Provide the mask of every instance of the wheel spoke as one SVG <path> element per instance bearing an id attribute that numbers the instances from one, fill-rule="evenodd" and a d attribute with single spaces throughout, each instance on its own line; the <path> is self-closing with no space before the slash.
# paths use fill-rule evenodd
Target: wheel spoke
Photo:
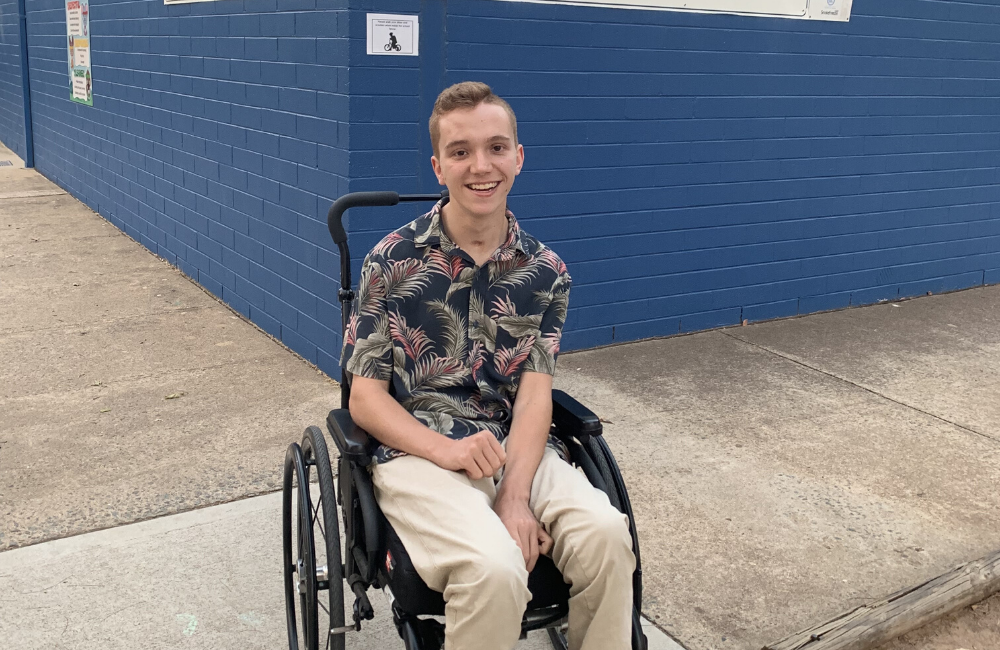
<path id="1" fill-rule="evenodd" d="M 318 516 L 319 510 L 322 504 L 322 496 L 320 496 L 317 502 L 316 506 L 313 511 L 313 518 L 312 520 L 313 524 L 317 524 L 325 541 L 326 538 L 326 534 L 320 517 Z"/>
<path id="2" fill-rule="evenodd" d="M 298 544 L 299 558 L 301 559 L 304 554 L 305 548 L 305 536 L 301 523 L 301 517 L 297 526 L 298 530 L 297 540 Z"/>
<path id="3" fill-rule="evenodd" d="M 329 627 L 333 627 L 332 618 L 329 610 L 323 603 L 318 594 L 317 595 L 317 602 L 319 606 L 323 609 L 327 616 L 327 620 L 330 624 Z M 328 630 L 326 634 L 327 638 L 325 646 L 328 650 L 330 642 L 330 635 Z"/>

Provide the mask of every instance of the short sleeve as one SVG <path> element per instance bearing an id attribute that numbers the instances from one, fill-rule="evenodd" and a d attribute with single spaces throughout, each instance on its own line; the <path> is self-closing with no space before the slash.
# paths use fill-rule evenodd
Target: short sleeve
<path id="1" fill-rule="evenodd" d="M 383 273 L 384 263 L 376 255 L 368 255 L 362 266 L 358 290 L 345 335 L 341 358 L 343 366 L 348 373 L 378 380 L 390 380 L 392 375 L 392 347 L 387 310 L 386 292 Z"/>
<path id="2" fill-rule="evenodd" d="M 549 294 L 549 303 L 543 314 L 539 330 L 539 334 L 534 343 L 528 359 L 523 367 L 524 371 L 545 373 L 551 375 L 555 375 L 556 361 L 560 348 L 561 337 L 567 314 L 571 281 L 571 277 L 560 262 L 563 270 L 557 276 Z"/>

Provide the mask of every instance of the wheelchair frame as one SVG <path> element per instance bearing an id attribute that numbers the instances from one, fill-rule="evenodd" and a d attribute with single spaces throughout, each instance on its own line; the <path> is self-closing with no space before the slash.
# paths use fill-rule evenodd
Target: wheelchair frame
<path id="1" fill-rule="evenodd" d="M 283 555 L 287 629 L 290 650 L 299 650 L 300 635 L 307 650 L 344 650 L 346 633 L 360 630 L 362 621 L 375 617 L 367 592 L 370 587 L 385 589 L 390 595 L 393 620 L 407 650 L 440 650 L 444 640 L 444 624 L 403 608 L 390 590 L 391 574 L 386 565 L 388 537 L 395 534 L 378 507 L 367 466 L 378 443 L 352 421 L 348 410 L 350 389 L 346 371 L 341 372 L 341 408 L 330 412 L 326 424 L 339 452 L 337 475 L 333 470 L 323 432 L 313 425 L 307 428 L 300 443 L 290 443 L 285 456 L 283 480 Z M 636 567 L 633 578 L 632 650 L 646 650 L 646 639 L 641 629 L 642 577 L 638 539 L 630 501 L 618 466 L 603 437 L 601 421 L 594 413 L 562 391 L 553 390 L 553 432 L 568 445 L 573 463 L 582 469 L 592 484 L 607 493 L 612 504 L 628 518 Z M 341 286 L 337 294 L 342 310 L 342 333 L 346 331 L 354 296 L 351 280 L 350 253 L 341 217 L 351 207 L 393 206 L 401 202 L 437 201 L 448 194 L 404 195 L 389 191 L 350 193 L 335 201 L 328 212 L 328 228 L 340 251 Z M 546 629 L 555 649 L 566 650 L 566 639 L 560 628 L 567 615 L 568 586 L 562 600 L 533 608 L 530 602 L 522 624 L 522 638 L 531 630 Z M 343 582 L 355 596 L 352 624 L 345 624 Z M 529 586 L 551 578 L 554 563 L 542 557 L 551 566 L 547 575 L 538 564 L 529 578 Z M 319 498 L 314 505 L 310 487 L 312 470 L 316 470 Z M 342 557 L 337 506 L 341 506 L 345 545 Z M 330 624 L 320 625 L 319 608 L 323 608 Z M 317 531 L 323 544 L 317 548 Z M 322 565 L 319 549 L 327 562 Z"/>

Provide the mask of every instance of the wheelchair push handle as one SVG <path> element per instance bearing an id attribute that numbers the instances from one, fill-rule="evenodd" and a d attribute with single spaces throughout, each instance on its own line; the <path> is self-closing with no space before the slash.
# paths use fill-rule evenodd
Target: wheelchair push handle
<path id="1" fill-rule="evenodd" d="M 347 234 L 343 226 L 342 219 L 343 214 L 350 208 L 355 207 L 393 206 L 398 204 L 400 200 L 399 193 L 392 191 L 372 191 L 370 192 L 358 192 L 347 194 L 337 199 L 332 205 L 328 213 L 328 228 L 335 243 L 339 245 L 347 241 Z"/>
<path id="2" fill-rule="evenodd" d="M 347 242 L 347 234 L 343 226 L 342 220 L 343 214 L 351 207 L 367 207 L 394 206 L 401 202 L 426 201 L 437 201 L 447 196 L 447 189 L 438 194 L 423 194 L 401 195 L 394 191 L 374 191 L 349 193 L 337 199 L 332 205 L 328 213 L 328 228 L 334 241 L 338 246 Z"/>
<path id="3" fill-rule="evenodd" d="M 342 222 L 343 214 L 352 207 L 365 207 L 394 206 L 401 202 L 438 201 L 448 196 L 447 189 L 437 194 L 417 194 L 401 195 L 394 191 L 374 191 L 349 193 L 337 199 L 330 207 L 327 220 L 329 232 L 340 252 L 340 270 L 341 280 L 337 298 L 341 304 L 341 319 L 342 333 L 347 331 L 350 307 L 355 295 L 352 289 L 350 252 L 347 233 Z M 342 384 L 347 387 L 346 370 L 342 375 Z"/>

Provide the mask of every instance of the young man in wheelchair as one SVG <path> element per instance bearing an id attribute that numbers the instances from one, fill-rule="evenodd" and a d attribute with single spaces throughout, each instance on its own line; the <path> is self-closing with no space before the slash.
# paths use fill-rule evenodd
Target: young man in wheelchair
<path id="1" fill-rule="evenodd" d="M 343 360 L 352 380 L 350 411 L 353 420 L 380 442 L 371 471 L 379 505 L 401 539 L 420 577 L 445 597 L 446 650 L 511 649 L 518 641 L 521 619 L 529 600 L 528 575 L 540 554 L 550 555 L 570 586 L 568 643 L 573 650 L 609 650 L 630 648 L 633 557 L 627 519 L 567 461 L 562 443 L 550 437 L 552 380 L 568 303 L 570 278 L 560 257 L 521 229 L 505 201 L 524 160 L 512 108 L 482 83 L 467 82 L 447 88 L 437 99 L 430 121 L 434 172 L 450 194 L 426 214 L 384 238 L 364 260 L 357 300 L 346 331 Z"/>

